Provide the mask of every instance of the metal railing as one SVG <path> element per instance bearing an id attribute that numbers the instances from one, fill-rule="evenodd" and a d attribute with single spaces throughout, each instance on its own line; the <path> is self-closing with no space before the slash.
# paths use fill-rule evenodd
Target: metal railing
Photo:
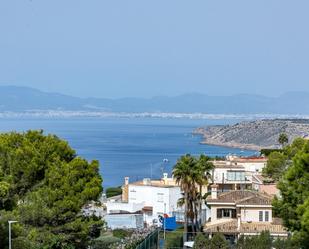
<path id="1" fill-rule="evenodd" d="M 149 234 L 135 249 L 155 249 L 159 248 L 159 229 L 156 229 L 156 230 Z"/>

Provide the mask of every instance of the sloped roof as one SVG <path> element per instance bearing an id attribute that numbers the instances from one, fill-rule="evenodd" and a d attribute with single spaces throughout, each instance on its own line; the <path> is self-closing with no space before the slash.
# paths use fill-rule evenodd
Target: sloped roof
<path id="1" fill-rule="evenodd" d="M 265 179 L 265 177 L 264 177 L 260 174 L 255 174 L 257 175 L 253 175 L 252 178 L 261 184 L 263 184 L 263 183 Z"/>
<path id="2" fill-rule="evenodd" d="M 233 203 L 236 205 L 271 205 L 271 197 L 265 194 L 260 193 L 258 192 L 247 190 L 234 190 L 236 191 L 231 191 L 223 193 L 218 193 L 218 195 L 216 199 L 212 199 L 210 194 L 207 198 L 207 202 L 216 203 Z"/>
<path id="3" fill-rule="evenodd" d="M 255 195 L 248 198 L 244 199 L 241 200 L 236 202 L 236 205 L 271 205 L 271 199 L 264 196 L 259 195 Z"/>

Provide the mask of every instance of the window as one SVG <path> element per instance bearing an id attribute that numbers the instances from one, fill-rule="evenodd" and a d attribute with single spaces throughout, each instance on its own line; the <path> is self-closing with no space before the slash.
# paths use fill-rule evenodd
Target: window
<path id="1" fill-rule="evenodd" d="M 259 221 L 262 222 L 263 220 L 263 211 L 259 211 Z"/>
<path id="2" fill-rule="evenodd" d="M 223 209 L 223 211 L 222 216 L 225 217 L 230 217 L 231 215 L 230 214 L 230 210 L 228 209 Z"/>
<path id="3" fill-rule="evenodd" d="M 217 209 L 217 217 L 218 219 L 223 218 L 236 218 L 236 209 Z"/>
<path id="4" fill-rule="evenodd" d="M 265 222 L 268 222 L 269 220 L 269 211 L 265 211 Z"/>
<path id="5" fill-rule="evenodd" d="M 164 193 L 157 193 L 157 202 L 163 202 L 164 201 L 163 196 L 164 198 Z"/>
<path id="6" fill-rule="evenodd" d="M 230 181 L 245 181 L 245 172 L 241 171 L 228 171 L 227 174 L 227 180 Z"/>

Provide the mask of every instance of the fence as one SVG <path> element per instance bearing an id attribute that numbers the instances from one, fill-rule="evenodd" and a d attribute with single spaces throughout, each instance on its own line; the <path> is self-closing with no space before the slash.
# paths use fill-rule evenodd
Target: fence
<path id="1" fill-rule="evenodd" d="M 145 238 L 135 249 L 157 249 L 159 246 L 159 229 L 157 229 L 154 231 Z"/>

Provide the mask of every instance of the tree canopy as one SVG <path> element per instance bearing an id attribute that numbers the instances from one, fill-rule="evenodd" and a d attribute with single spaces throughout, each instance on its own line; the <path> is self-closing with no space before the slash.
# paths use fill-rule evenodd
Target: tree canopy
<path id="1" fill-rule="evenodd" d="M 287 166 L 287 161 L 288 157 L 282 152 L 273 151 L 268 157 L 268 159 L 267 164 L 265 168 L 263 168 L 263 175 L 264 175 L 273 179 L 274 180 L 278 181 L 282 175 L 285 170 Z"/>
<path id="2" fill-rule="evenodd" d="M 217 233 L 210 239 L 208 239 L 208 235 L 203 235 L 205 234 L 200 233 L 195 237 L 194 244 L 194 249 L 216 249 L 220 248 L 229 249 L 270 249 L 274 248 L 279 249 L 298 249 L 299 247 L 289 238 L 284 239 L 280 238 L 275 239 L 271 237 L 269 231 L 262 231 L 259 235 L 251 236 L 246 236 L 242 235 L 238 238 L 236 243 L 232 245 L 225 238 L 221 233 Z"/>
<path id="3" fill-rule="evenodd" d="M 289 142 L 287 134 L 283 133 L 282 132 L 279 136 L 278 140 L 279 144 L 281 144 L 282 147 L 284 147 L 284 145 L 285 145 Z"/>
<path id="4" fill-rule="evenodd" d="M 93 217 L 82 217 L 81 208 L 87 203 L 98 198 L 102 191 L 102 179 L 99 173 L 99 166 L 98 161 L 88 161 L 76 155 L 76 153 L 67 142 L 53 135 L 44 135 L 42 131 L 30 131 L 23 133 L 12 132 L 0 134 L 0 245 L 7 245 L 7 221 L 12 219 L 19 221 L 12 226 L 15 249 L 20 243 L 24 249 L 28 244 L 30 248 L 86 248 L 88 240 L 92 237 L 96 237 L 103 222 Z"/>
<path id="5" fill-rule="evenodd" d="M 299 242 L 303 248 L 309 248 L 309 142 L 304 140 L 298 140 L 293 143 L 294 145 L 287 148 L 287 152 L 292 156 L 292 164 L 287 168 L 278 184 L 281 194 L 281 198 L 276 198 L 273 202 L 275 214 L 282 218 L 285 226 L 289 228 L 289 230 L 293 232 L 293 240 Z"/>

